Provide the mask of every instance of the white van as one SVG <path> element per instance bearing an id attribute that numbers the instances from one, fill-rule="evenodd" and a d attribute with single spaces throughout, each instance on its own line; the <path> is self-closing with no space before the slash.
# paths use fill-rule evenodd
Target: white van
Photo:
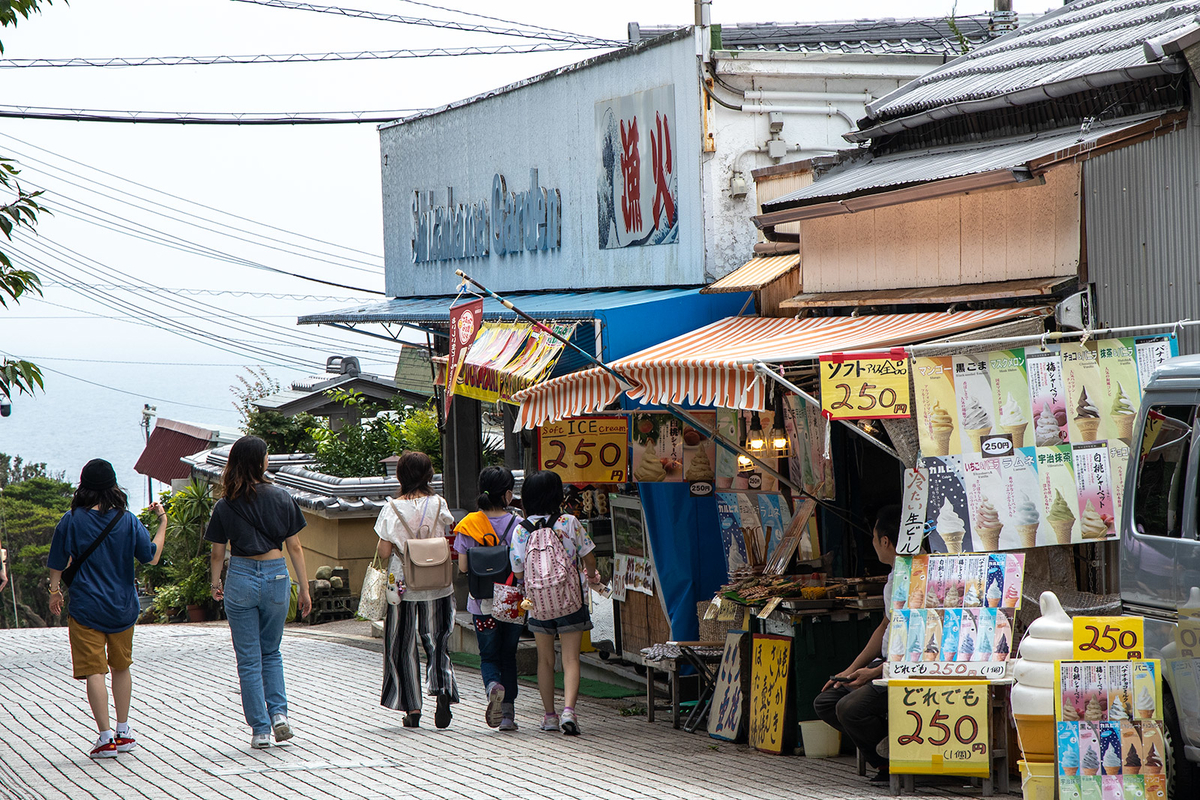
<path id="1" fill-rule="evenodd" d="M 1174 800 L 1189 800 L 1200 797 L 1200 657 L 1181 658 L 1189 644 L 1195 646 L 1196 621 L 1189 630 L 1178 625 L 1179 619 L 1188 619 L 1189 598 L 1200 584 L 1200 432 L 1200 355 L 1167 360 L 1153 375 L 1144 392 L 1131 454 L 1121 524 L 1120 559 L 1121 595 L 1124 614 L 1145 617 L 1146 657 L 1162 659 L 1164 678 L 1164 715 L 1168 731 L 1168 774 Z"/>

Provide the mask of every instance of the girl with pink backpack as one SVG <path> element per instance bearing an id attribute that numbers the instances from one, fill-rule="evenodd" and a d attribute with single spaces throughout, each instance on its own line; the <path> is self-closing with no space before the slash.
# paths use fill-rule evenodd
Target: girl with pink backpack
<path id="1" fill-rule="evenodd" d="M 600 577 L 592 554 L 595 544 L 575 516 L 560 513 L 564 495 L 561 478 L 553 472 L 541 471 L 526 477 L 522 491 L 522 502 L 527 516 L 514 535 L 510 554 L 513 573 L 522 583 L 529 604 L 528 629 L 534 633 L 538 654 L 538 686 L 545 713 L 540 730 L 574 736 L 580 733 L 575 707 L 580 680 L 580 652 L 583 633 L 593 627 L 583 588 L 584 583 L 600 586 Z M 554 642 L 556 634 L 560 640 L 564 677 L 564 704 L 561 716 L 556 711 L 554 682 L 556 657 Z"/>

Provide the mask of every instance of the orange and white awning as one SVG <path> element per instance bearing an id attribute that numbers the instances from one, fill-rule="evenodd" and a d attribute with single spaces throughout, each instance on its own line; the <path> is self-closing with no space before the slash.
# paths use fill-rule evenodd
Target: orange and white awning
<path id="1" fill-rule="evenodd" d="M 609 364 L 628 381 L 627 396 L 646 404 L 682 404 L 764 410 L 765 397 L 763 378 L 754 370 L 754 362 L 783 363 L 815 359 L 824 354 L 905 345 L 951 335 L 1022 317 L 1045 315 L 1046 308 L 1013 308 L 1003 309 L 848 317 L 792 318 L 730 317 Z M 598 367 L 546 381 L 516 394 L 513 399 L 521 404 L 517 423 L 520 428 L 531 428 L 567 417 L 600 411 L 616 400 L 623 387 L 611 374 Z"/>

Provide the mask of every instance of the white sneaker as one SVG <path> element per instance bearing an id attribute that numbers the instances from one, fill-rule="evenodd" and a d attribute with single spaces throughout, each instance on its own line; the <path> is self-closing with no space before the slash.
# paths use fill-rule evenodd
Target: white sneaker
<path id="1" fill-rule="evenodd" d="M 251 740 L 250 744 L 253 749 L 266 749 L 270 746 L 271 740 L 271 734 L 267 733 L 260 734 L 253 734 Z"/>
<path id="2" fill-rule="evenodd" d="M 272 719 L 272 728 L 276 743 L 281 743 L 293 737 L 293 733 L 288 719 L 285 714 L 275 714 Z"/>
<path id="3" fill-rule="evenodd" d="M 115 758 L 118 754 L 117 744 L 115 738 L 99 737 L 88 755 L 93 759 L 98 759 Z"/>

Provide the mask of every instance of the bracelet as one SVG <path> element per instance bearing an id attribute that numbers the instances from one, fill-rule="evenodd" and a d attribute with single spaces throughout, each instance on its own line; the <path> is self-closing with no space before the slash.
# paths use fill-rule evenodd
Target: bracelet
<path id="1" fill-rule="evenodd" d="M 215 590 L 219 590 L 222 589 L 222 588 L 221 584 L 211 583 L 210 584 L 210 588 Z"/>
<path id="2" fill-rule="evenodd" d="M 53 596 L 54 595 L 62 595 L 61 587 L 49 587 L 49 594 Z"/>

